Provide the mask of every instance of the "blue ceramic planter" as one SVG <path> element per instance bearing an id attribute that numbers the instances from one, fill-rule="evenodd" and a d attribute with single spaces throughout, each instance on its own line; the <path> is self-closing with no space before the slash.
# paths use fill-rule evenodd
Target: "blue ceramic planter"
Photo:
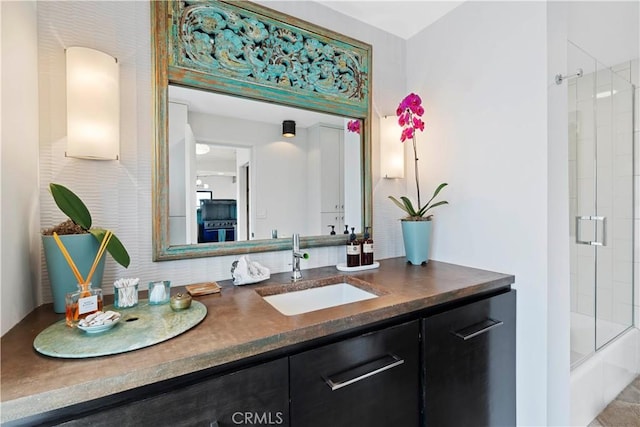
<path id="1" fill-rule="evenodd" d="M 410 221 L 402 220 L 401 223 L 406 257 L 408 262 L 414 265 L 419 265 L 428 262 L 430 252 L 432 225 L 432 221 Z"/>
<path id="2" fill-rule="evenodd" d="M 55 313 L 65 313 L 65 293 L 70 292 L 78 290 L 78 282 L 63 255 L 52 236 L 42 236 L 45 257 L 52 293 L 54 309 Z M 84 279 L 87 277 L 99 248 L 99 242 L 90 234 L 80 234 L 78 235 L 63 235 L 59 236 Z M 93 288 L 101 287 L 103 276 L 105 259 L 107 253 L 105 252 L 97 267 L 91 280 Z"/>

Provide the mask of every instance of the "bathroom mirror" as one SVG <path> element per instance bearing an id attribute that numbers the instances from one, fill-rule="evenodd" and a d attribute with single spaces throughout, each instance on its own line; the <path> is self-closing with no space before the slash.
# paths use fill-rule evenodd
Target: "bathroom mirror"
<path id="1" fill-rule="evenodd" d="M 345 242 L 344 223 L 360 231 L 371 224 L 370 60 L 371 46 L 249 2 L 169 2 L 152 2 L 154 70 L 155 144 L 153 171 L 154 261 L 291 249 L 291 233 L 300 232 L 302 247 L 337 245 Z M 291 138 L 282 137 L 282 120 L 296 121 L 296 136 Z M 346 125 L 349 120 L 360 120 L 360 134 L 347 131 Z M 336 225 L 336 235 L 330 235 L 329 225 Z"/>

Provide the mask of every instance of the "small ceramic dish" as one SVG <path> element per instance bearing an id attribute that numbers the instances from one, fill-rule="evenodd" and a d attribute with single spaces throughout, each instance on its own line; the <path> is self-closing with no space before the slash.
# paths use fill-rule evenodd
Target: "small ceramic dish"
<path id="1" fill-rule="evenodd" d="M 121 316 L 119 316 L 114 320 L 110 323 L 100 325 L 90 326 L 82 326 L 78 324 L 77 327 L 82 330 L 86 332 L 91 334 L 94 333 L 98 333 L 106 331 L 114 327 L 119 321 Z"/>

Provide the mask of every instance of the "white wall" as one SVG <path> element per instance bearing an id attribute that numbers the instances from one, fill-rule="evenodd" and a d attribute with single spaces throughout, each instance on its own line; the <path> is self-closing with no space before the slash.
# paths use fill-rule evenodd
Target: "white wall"
<path id="1" fill-rule="evenodd" d="M 637 58 L 640 47 L 639 21 L 640 9 L 640 1 L 616 1 L 603 0 L 599 1 L 570 1 L 565 3 L 568 9 L 567 20 L 567 38 L 580 46 L 600 61 L 610 67 L 625 61 Z"/>
<path id="2" fill-rule="evenodd" d="M 557 73 L 567 69 L 567 49 L 566 36 L 567 6 L 558 2 L 549 2 L 547 8 L 547 34 L 548 56 L 547 72 L 548 162 L 548 226 L 547 230 L 548 246 L 547 259 L 548 263 L 547 284 L 547 345 L 548 351 L 546 380 L 547 378 L 547 425 L 569 425 L 570 326 L 569 253 L 568 243 L 569 229 L 568 139 L 567 90 L 555 84 L 554 77 Z"/>
<path id="3" fill-rule="evenodd" d="M 0 231 L 1 241 L 0 248 L 1 334 L 6 332 L 36 306 L 39 292 L 38 281 L 40 276 L 38 247 L 40 236 L 38 212 L 38 73 L 37 17 L 35 2 L 1 2 L 2 56 L 1 60 L 2 116 L 0 167 L 1 198 Z"/>
<path id="4" fill-rule="evenodd" d="M 3 185 L 5 172 L 13 182 L 19 177 L 31 182 L 29 194 L 38 186 L 39 205 L 35 202 L 34 213 L 39 207 L 42 226 L 47 228 L 65 219 L 58 211 L 46 189 L 50 182 L 62 183 L 73 189 L 87 204 L 97 225 L 112 229 L 127 247 L 132 261 L 127 271 L 109 259 L 106 266 L 103 289 L 110 293 L 112 281 L 120 277 L 139 277 L 142 282 L 158 279 L 172 280 L 174 285 L 210 280 L 230 279 L 229 268 L 234 256 L 152 263 L 151 179 L 152 139 L 150 16 L 149 3 L 144 1 L 105 2 L 37 2 L 38 26 L 38 55 L 40 118 L 40 134 L 39 169 L 30 165 L 26 159 L 15 166 L 26 166 L 27 172 L 5 170 L 6 159 L 3 155 Z M 75 45 L 96 48 L 117 57 L 120 64 L 121 94 L 121 153 L 119 161 L 102 162 L 65 158 L 65 97 L 64 48 Z M 268 6 L 373 44 L 375 53 L 372 68 L 375 111 L 393 112 L 405 90 L 404 74 L 404 40 L 342 15 L 314 2 L 268 2 Z M 373 138 L 374 200 L 374 237 L 376 241 L 376 258 L 394 257 L 403 254 L 397 211 L 386 198 L 387 188 L 400 195 L 404 190 L 403 180 L 383 182 L 379 179 L 378 164 L 377 121 L 375 117 Z M 9 259 L 3 249 L 2 285 L 3 299 L 20 309 L 13 315 L 10 310 L 2 310 L 2 330 L 6 331 L 21 319 L 35 304 L 25 297 L 20 303 L 4 298 L 5 293 L 12 295 L 43 293 L 38 303 L 51 301 L 48 279 L 39 243 L 39 226 L 30 226 L 36 236 L 29 246 L 35 274 L 43 274 L 42 280 L 25 287 L 23 278 L 31 275 L 27 262 L 21 262 L 15 274 L 6 271 Z M 311 249 L 311 259 L 303 261 L 302 268 L 309 268 L 345 262 L 344 247 Z M 289 270 L 290 254 L 284 251 L 256 254 L 251 257 L 277 272 Z M 20 224 L 17 219 L 9 219 L 3 208 L 2 222 L 16 231 Z M 30 129 L 37 129 L 38 120 L 34 117 L 27 122 L 22 118 L 16 122 Z M 24 26 L 25 37 L 36 38 L 36 27 Z M 37 67 L 33 64 L 21 69 L 23 79 Z M 27 146 L 37 150 L 37 142 L 25 145 L 24 134 L 21 134 L 21 151 Z M 2 202 L 13 201 L 3 186 Z M 20 210 L 20 218 L 27 218 L 30 211 L 24 207 Z M 34 89 L 37 82 L 32 83 L 24 86 Z M 25 240 L 23 233 L 15 241 Z M 27 259 L 23 251 L 20 261 Z M 3 123 L 7 113 L 3 108 Z"/>
<path id="5" fill-rule="evenodd" d="M 466 2 L 407 42 L 407 88 L 422 95 L 428 132 L 419 136 L 419 148 L 421 187 L 427 195 L 441 182 L 448 182 L 449 186 L 442 195 L 450 204 L 435 211 L 433 259 L 515 274 L 518 293 L 517 356 L 517 425 L 546 425 L 547 365 L 547 333 L 548 206 L 547 195 L 547 86 L 546 5 L 541 2 Z M 407 169 L 409 177 L 413 176 L 412 168 Z"/>
<path id="6" fill-rule="evenodd" d="M 634 135 L 634 151 L 635 155 L 634 164 L 635 204 L 634 208 L 635 212 L 634 218 L 635 218 L 634 228 L 635 232 L 634 263 L 634 293 L 635 297 L 634 308 L 634 324 L 636 328 L 640 328 L 640 53 L 638 58 L 632 61 L 631 79 L 636 89 L 634 98 L 635 102 Z M 640 371 L 640 360 L 638 360 L 638 371 Z"/>

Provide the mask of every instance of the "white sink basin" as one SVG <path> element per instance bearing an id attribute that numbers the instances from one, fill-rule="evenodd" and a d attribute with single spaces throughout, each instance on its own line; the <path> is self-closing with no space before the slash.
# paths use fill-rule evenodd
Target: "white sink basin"
<path id="1" fill-rule="evenodd" d="M 262 298 L 265 300 L 284 315 L 291 316 L 310 312 L 322 309 L 375 298 L 379 296 L 345 282 L 323 286 L 266 296 Z"/>

